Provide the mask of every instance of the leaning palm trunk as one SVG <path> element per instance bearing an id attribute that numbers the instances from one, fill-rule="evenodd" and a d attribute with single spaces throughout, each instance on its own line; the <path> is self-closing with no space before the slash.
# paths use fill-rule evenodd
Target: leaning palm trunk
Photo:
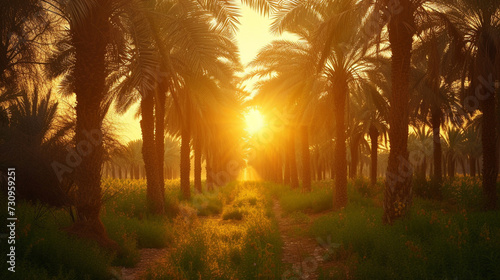
<path id="1" fill-rule="evenodd" d="M 108 37 L 106 34 L 109 30 L 109 17 L 110 5 L 109 1 L 100 1 L 91 12 L 92 16 L 84 18 L 84 24 L 71 23 L 70 30 L 75 52 L 74 84 L 77 104 L 76 109 L 75 145 L 81 156 L 81 161 L 75 172 L 75 181 L 77 186 L 76 199 L 77 220 L 69 230 L 77 235 L 95 240 L 104 247 L 117 249 L 116 243 L 109 239 L 99 216 L 101 207 L 101 170 L 103 162 L 102 123 L 106 111 L 103 105 L 106 72 L 105 57 Z"/>
<path id="2" fill-rule="evenodd" d="M 410 65 L 412 44 L 415 25 L 412 4 L 411 0 L 401 0 L 400 2 L 402 9 L 401 13 L 393 16 L 389 23 L 389 38 L 392 54 L 391 68 L 392 82 L 392 91 L 390 99 L 389 122 L 389 127 L 390 151 L 386 176 L 386 184 L 384 194 L 384 207 L 383 222 L 387 224 L 391 224 L 397 219 L 406 215 L 411 205 L 412 199 L 412 190 L 411 185 L 412 173 L 412 169 L 408 159 L 409 154 L 407 149 L 409 114 L 408 110 Z"/>
<path id="3" fill-rule="evenodd" d="M 301 130 L 301 134 L 302 158 L 302 164 L 303 174 L 302 178 L 303 182 L 303 190 L 306 191 L 311 191 L 311 178 L 310 157 L 309 143 L 308 134 L 308 128 L 306 125 L 302 125 L 300 129 Z"/>
<path id="4" fill-rule="evenodd" d="M 377 128 L 373 125 L 371 125 L 369 129 L 369 134 L 371 142 L 371 162 L 370 177 L 370 181 L 372 186 L 375 186 L 377 178 L 377 174 L 378 154 L 377 150 L 378 148 L 378 139 L 379 133 Z"/>
<path id="5" fill-rule="evenodd" d="M 153 109 L 154 111 L 154 97 L 152 91 L 144 95 L 141 102 L 142 119 L 140 123 L 142 133 L 143 143 L 142 150 L 145 167 L 147 183 L 147 198 L 148 208 L 151 213 L 158 214 L 160 215 L 165 213 L 164 200 L 164 196 L 160 184 L 157 167 L 158 159 L 155 140 L 155 123 Z"/>
<path id="6" fill-rule="evenodd" d="M 335 146 L 334 150 L 335 186 L 334 209 L 339 209 L 344 208 L 347 204 L 347 170 L 346 147 L 345 115 L 345 108 L 348 86 L 345 81 L 338 80 L 334 81 L 335 88 L 333 88 L 333 108 L 334 110 L 336 123 L 335 128 Z"/>

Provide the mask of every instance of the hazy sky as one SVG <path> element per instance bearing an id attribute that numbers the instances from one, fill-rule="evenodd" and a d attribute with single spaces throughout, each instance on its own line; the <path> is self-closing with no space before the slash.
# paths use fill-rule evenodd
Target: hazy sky
<path id="1" fill-rule="evenodd" d="M 270 19 L 262 16 L 253 10 L 245 6 L 242 5 L 239 31 L 236 37 L 240 55 L 241 57 L 241 62 L 245 65 L 253 59 L 260 49 L 273 40 L 278 38 L 269 32 Z M 134 116 L 136 113 L 138 105 L 131 107 L 129 111 L 123 116 L 115 117 L 118 124 L 118 132 L 124 136 L 126 142 L 127 141 L 133 140 L 141 138 L 141 133 L 139 123 L 139 119 L 135 119 Z M 284 38 L 293 38 L 289 35 L 285 35 Z"/>

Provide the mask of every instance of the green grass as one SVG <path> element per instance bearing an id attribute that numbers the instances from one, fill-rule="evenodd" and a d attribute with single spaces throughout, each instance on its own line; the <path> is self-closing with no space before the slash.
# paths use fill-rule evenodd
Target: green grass
<path id="1" fill-rule="evenodd" d="M 225 202 L 223 220 L 211 219 L 188 221 L 181 219 L 176 219 L 176 249 L 169 257 L 169 261 L 151 270 L 148 275 L 147 279 L 281 279 L 281 255 L 282 241 L 273 215 L 268 215 L 271 205 L 264 200 L 256 185 L 249 183 L 239 183 L 237 189 L 230 185 L 220 189 L 218 193 L 224 193 L 225 197 L 221 200 Z M 240 215 L 243 221 L 239 222 L 224 221 L 224 216 L 233 218 Z M 226 187 L 232 189 L 227 191 Z"/>
<path id="2" fill-rule="evenodd" d="M 284 268 L 281 263 L 282 243 L 273 209 L 273 201 L 278 198 L 285 213 L 296 224 L 312 224 L 310 228 L 304 227 L 301 234 L 342 245 L 333 249 L 328 259 L 346 266 L 341 269 L 329 268 L 317 270 L 321 279 L 347 279 L 346 271 L 356 279 L 500 279 L 500 216 L 498 212 L 481 212 L 482 194 L 479 179 L 461 177 L 443 182 L 440 200 L 415 198 L 409 217 L 390 226 L 381 224 L 384 183 L 378 182 L 374 188 L 365 180 L 350 181 L 348 185 L 349 205 L 340 211 L 331 213 L 333 197 L 333 181 L 314 182 L 312 192 L 304 192 L 281 185 L 261 182 L 234 182 L 212 192 L 194 193 L 191 201 L 180 201 L 179 181 L 168 181 L 166 185 L 166 218 L 148 214 L 145 199 L 145 180 L 105 180 L 106 194 L 101 217 L 109 236 L 119 244 L 120 250 L 115 255 L 105 251 L 95 244 L 69 235 L 63 230 L 72 224 L 68 212 L 20 202 L 17 209 L 18 220 L 17 271 L 13 279 L 76 279 L 112 279 L 111 266 L 133 266 L 139 261 L 139 248 L 152 248 L 175 247 L 164 266 L 152 267 L 148 279 L 282 279 Z M 12 279 L 12 275 L 7 273 L 6 263 L 1 263 L 0 279 Z M 435 187 L 422 180 L 414 185 L 422 190 L 429 190 Z M 2 243 L 2 254 L 6 254 L 7 247 Z M 310 214 L 322 213 L 319 218 Z M 3 212 L 0 220 L 6 218 Z"/>
<path id="3" fill-rule="evenodd" d="M 332 258 L 347 264 L 356 279 L 500 279 L 500 215 L 496 212 L 473 212 L 476 208 L 475 204 L 452 201 L 440 202 L 416 198 L 409 217 L 390 226 L 381 223 L 382 209 L 369 202 L 366 197 L 351 189 L 349 206 L 342 211 L 329 214 L 316 220 L 309 231 L 311 236 L 325 238 L 330 237 L 333 242 L 343 244 L 335 252 Z M 470 206 L 469 211 L 455 206 L 449 207 L 453 203 Z M 331 271 L 340 278 L 345 278 L 343 270 Z"/>
<path id="4" fill-rule="evenodd" d="M 236 207 L 232 207 L 230 208 L 225 210 L 222 216 L 223 220 L 242 220 L 245 213 L 245 210 L 241 209 L 243 208 Z"/>
<path id="5" fill-rule="evenodd" d="M 333 193 L 332 188 L 319 188 L 315 187 L 312 192 L 303 192 L 299 190 L 290 190 L 284 193 L 280 197 L 280 203 L 283 210 L 288 213 L 299 211 L 313 213 L 317 213 L 328 210 L 332 209 L 333 205 Z"/>
<path id="6" fill-rule="evenodd" d="M 1 279 L 37 279 L 39 274 L 41 279 L 109 279 L 111 275 L 108 270 L 113 260 L 114 256 L 100 248 L 97 244 L 68 235 L 63 229 L 71 224 L 68 214 L 61 210 L 47 209 L 42 206 L 19 202 L 16 209 L 18 221 L 16 231 L 16 257 L 17 269 L 15 274 L 8 274 L 7 278 L 3 277 Z M 7 271 L 6 263 L 2 262 L 0 266 L 2 273 Z M 2 254 L 8 249 L 2 243 Z"/>
<path id="7" fill-rule="evenodd" d="M 101 218 L 110 238 L 117 242 L 119 246 L 119 251 L 113 254 L 105 251 L 92 242 L 76 238 L 66 233 L 63 229 L 71 225 L 71 219 L 67 211 L 55 209 L 49 209 L 39 204 L 35 205 L 28 203 L 19 202 L 16 208 L 18 217 L 16 254 L 17 258 L 17 271 L 14 277 L 20 279 L 111 279 L 110 266 L 134 266 L 139 260 L 139 248 L 162 248 L 170 245 L 174 237 L 171 222 L 168 218 L 151 216 L 147 212 L 145 198 L 145 180 L 111 180 L 107 179 L 102 182 L 105 193 L 105 202 L 103 206 Z M 179 187 L 174 184 L 167 186 L 166 194 L 169 198 L 165 209 L 178 209 L 178 201 L 170 198 L 176 196 Z M 1 264 L 2 273 L 7 271 L 6 263 Z M 10 279 L 14 276 L 8 274 L 0 279 Z M 6 253 L 7 247 L 2 243 L 2 253 Z"/>

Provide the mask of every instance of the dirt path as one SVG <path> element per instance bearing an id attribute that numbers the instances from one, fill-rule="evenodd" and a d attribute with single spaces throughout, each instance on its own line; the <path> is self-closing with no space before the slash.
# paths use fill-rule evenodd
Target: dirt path
<path id="1" fill-rule="evenodd" d="M 150 269 L 156 265 L 154 264 L 164 261 L 167 256 L 168 256 L 168 252 L 169 248 L 155 249 L 145 248 L 140 250 L 140 259 L 139 263 L 135 266 L 130 268 L 120 267 L 119 270 L 117 279 L 124 280 L 135 280 L 142 279 L 148 271 Z"/>
<path id="2" fill-rule="evenodd" d="M 279 201 L 275 200 L 273 207 L 277 219 L 280 232 L 284 243 L 283 248 L 283 257 L 282 261 L 285 266 L 292 267 L 285 271 L 282 279 L 318 279 L 320 269 L 325 270 L 330 267 L 335 266 L 335 262 L 328 261 L 337 244 L 332 244 L 330 240 L 317 240 L 306 235 L 306 231 L 312 223 L 312 219 L 305 221 L 294 219 L 289 216 L 284 216 Z"/>

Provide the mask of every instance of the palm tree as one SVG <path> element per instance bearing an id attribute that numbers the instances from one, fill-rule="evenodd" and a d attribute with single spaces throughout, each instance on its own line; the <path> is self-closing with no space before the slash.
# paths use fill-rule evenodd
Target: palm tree
<path id="1" fill-rule="evenodd" d="M 231 33 L 236 23 L 237 11 L 233 3 L 187 1 L 182 3 L 175 1 L 164 1 L 155 5 L 151 3 L 146 15 L 147 28 L 152 34 L 140 34 L 145 37 L 136 38 L 135 47 L 137 51 L 126 71 L 131 74 L 122 85 L 118 95 L 124 110 L 137 99 L 137 81 L 140 81 L 139 77 L 148 76 L 136 65 L 149 64 L 155 65 L 154 59 L 145 60 L 142 55 L 153 44 L 158 50 L 159 63 L 155 73 L 161 72 L 154 79 L 152 86 L 147 89 L 141 100 L 141 108 L 144 145 L 144 154 L 149 187 L 151 202 L 157 197 L 152 206 L 154 212 L 161 213 L 162 206 L 161 195 L 153 195 L 159 192 L 163 193 L 163 166 L 162 153 L 164 138 L 164 108 L 168 97 L 172 98 L 176 106 L 180 106 L 178 94 L 184 92 L 186 74 L 195 77 L 201 77 L 206 73 L 217 76 L 220 80 L 227 79 L 220 77 L 228 74 L 230 70 L 220 59 L 224 58 L 232 62 L 237 60 L 233 44 L 230 39 Z M 186 127 L 184 131 L 186 142 L 188 137 Z M 181 173 L 185 176 L 186 168 L 182 168 Z M 184 126 L 190 123 L 183 120 Z M 183 115 L 185 120 L 189 117 Z M 212 25 L 212 21 L 218 24 Z"/>
<path id="2" fill-rule="evenodd" d="M 416 178 L 420 180 L 426 180 L 426 174 L 428 158 L 432 149 L 433 142 L 433 138 L 431 135 L 431 130 L 427 127 L 421 124 L 414 126 L 414 131 L 409 135 L 408 142 L 408 149 L 410 153 L 409 159 L 412 164 L 416 170 Z"/>
<path id="3" fill-rule="evenodd" d="M 458 51 L 453 44 L 459 44 L 455 34 L 449 35 L 455 30 L 447 31 L 445 17 L 445 24 L 434 26 L 425 31 L 423 39 L 416 44 L 413 59 L 415 84 L 413 88 L 415 94 L 411 96 L 410 107 L 414 112 L 415 120 L 421 120 L 425 123 L 429 123 L 432 128 L 433 140 L 433 159 L 434 171 L 432 179 L 439 188 L 442 180 L 442 151 L 440 135 L 442 126 L 450 121 L 458 124 L 463 122 L 465 117 L 464 112 L 460 104 L 458 95 L 453 87 L 454 82 L 458 79 L 457 73 L 460 73 L 456 63 L 453 63 Z"/>
<path id="4" fill-rule="evenodd" d="M 415 1 L 409 0 L 399 0 L 401 9 L 399 13 L 391 15 L 388 25 L 390 47 L 392 54 L 391 62 L 392 66 L 391 76 L 392 80 L 391 94 L 389 99 L 390 103 L 389 117 L 388 120 L 390 128 L 389 132 L 390 146 L 390 152 L 387 170 L 386 186 L 384 194 L 384 209 L 383 222 L 390 224 L 396 219 L 406 214 L 411 203 L 412 194 L 411 187 L 411 177 L 407 174 L 400 174 L 401 165 L 408 160 L 407 142 L 408 136 L 409 112 L 408 108 L 409 92 L 410 65 L 413 36 L 416 31 L 415 14 Z M 401 206 L 403 211 L 399 211 L 398 206 Z M 383 6 L 386 2 L 388 1 L 381 1 Z M 412 170 L 406 170 L 408 173 Z M 397 179 L 393 178 L 397 175 Z"/>
<path id="5" fill-rule="evenodd" d="M 498 67 L 500 59 L 500 22 L 499 18 L 500 10 L 500 3 L 496 1 L 481 1 L 453 0 L 448 3 L 450 21 L 454 24 L 461 33 L 464 39 L 463 49 L 464 53 L 462 63 L 462 88 L 467 91 L 468 96 L 465 101 L 466 105 L 473 111 L 478 108 L 468 103 L 479 103 L 479 109 L 482 114 L 481 131 L 481 138 L 483 161 L 483 188 L 485 209 L 496 209 L 498 197 L 497 198 L 496 184 L 498 173 L 497 130 L 497 121 L 495 89 L 494 81 L 500 78 L 500 72 Z M 468 80 L 468 88 L 466 86 Z"/>
<path id="6" fill-rule="evenodd" d="M 180 162 L 180 157 L 179 150 L 180 152 L 179 142 L 177 139 L 171 136 L 169 136 L 165 138 L 165 147 L 164 149 L 165 153 L 164 160 L 164 164 L 166 171 L 166 179 L 174 179 L 174 174 L 179 166 Z"/>
<path id="7" fill-rule="evenodd" d="M 38 80 L 35 75 L 38 71 L 37 66 L 44 63 L 43 61 L 44 53 L 47 49 L 40 47 L 43 40 L 47 39 L 52 31 L 52 23 L 49 19 L 46 9 L 42 6 L 44 1 L 34 0 L 22 0 L 18 1 L 2 1 L 0 4 L 0 13 L 2 17 L 0 21 L 0 61 L 0 96 L 4 95 L 8 91 L 16 90 L 23 86 L 33 85 L 32 81 Z"/>
<path id="8" fill-rule="evenodd" d="M 127 161 L 130 166 L 131 175 L 131 179 L 139 179 L 140 175 L 140 169 L 143 164 L 144 164 L 143 161 L 141 153 L 143 142 L 142 144 L 142 140 L 133 140 L 135 141 L 131 141 L 127 144 L 126 157 Z"/>
<path id="9" fill-rule="evenodd" d="M 462 161 L 462 153 L 464 146 L 465 138 L 462 129 L 454 127 L 447 127 L 444 134 L 445 148 L 445 156 L 448 176 L 452 178 L 455 176 L 455 173 L 457 161 Z"/>
<path id="10" fill-rule="evenodd" d="M 406 216 L 412 203 L 412 186 L 411 182 L 412 168 L 408 158 L 409 154 L 407 146 L 408 142 L 409 109 L 410 91 L 411 62 L 414 36 L 420 30 L 424 30 L 432 26 L 437 19 L 432 15 L 436 14 L 437 9 L 435 4 L 430 1 L 422 0 L 404 0 L 396 1 L 380 0 L 375 2 L 374 8 L 368 18 L 367 24 L 371 24 L 373 19 L 381 28 L 386 24 L 380 17 L 381 13 L 388 19 L 387 25 L 389 44 L 391 55 L 391 87 L 389 99 L 390 107 L 388 116 L 389 130 L 390 150 L 386 175 L 386 185 L 384 193 L 384 206 L 383 223 L 392 224 L 396 219 Z M 376 32 L 372 37 L 378 38 Z"/>
<path id="11" fill-rule="evenodd" d="M 370 153 L 371 165 L 370 172 L 370 181 L 372 186 L 376 185 L 377 174 L 379 138 L 382 136 L 387 140 L 387 132 L 388 130 L 386 118 L 387 110 L 387 103 L 384 97 L 380 95 L 378 90 L 375 90 L 370 93 L 369 92 L 363 95 L 360 102 L 351 105 L 351 111 L 352 119 L 357 123 L 356 130 L 359 134 L 358 138 L 363 138 L 368 134 L 370 141 Z"/>
<path id="12" fill-rule="evenodd" d="M 257 104 L 269 111 L 280 107 L 287 112 L 293 112 L 293 119 L 287 120 L 283 123 L 285 139 L 285 179 L 291 183 L 292 188 L 297 188 L 299 184 L 297 170 L 295 137 L 300 136 L 303 173 L 303 186 L 305 190 L 310 190 L 311 179 L 310 172 L 309 145 L 308 141 L 310 120 L 310 107 L 311 86 L 314 76 L 310 43 L 305 40 L 299 43 L 287 41 L 277 40 L 262 49 L 257 56 L 248 66 L 253 69 L 246 78 L 250 79 L 256 77 L 261 80 L 257 86 L 258 92 L 253 99 L 253 104 Z M 299 127 L 298 134 L 294 133 L 296 127 Z M 280 167 L 278 172 L 280 177 L 282 172 Z"/>
<path id="13" fill-rule="evenodd" d="M 113 20 L 116 20 L 113 0 L 105 0 L 91 3 L 86 1 L 72 0 L 65 5 L 61 3 L 56 12 L 62 12 L 69 25 L 68 38 L 71 47 L 73 67 L 65 70 L 71 72 L 71 88 L 76 96 L 76 124 L 74 140 L 75 145 L 86 143 L 91 140 L 93 145 L 92 150 L 87 156 L 82 157 L 81 163 L 75 171 L 77 219 L 70 231 L 77 235 L 97 240 L 103 247 L 117 248 L 116 244 L 108 238 L 99 216 L 101 205 L 101 188 L 100 184 L 104 150 L 102 142 L 102 123 L 110 104 L 106 101 L 106 78 L 109 72 L 109 54 L 113 28 Z"/>
<path id="14" fill-rule="evenodd" d="M 18 177 L 16 181 L 18 199 L 24 199 L 35 202 L 40 201 L 52 206 L 60 207 L 73 205 L 69 195 L 72 184 L 72 179 L 62 176 L 68 169 L 65 159 L 67 152 L 66 147 L 71 144 L 69 135 L 74 124 L 70 122 L 63 122 L 57 112 L 58 103 L 53 101 L 51 90 L 42 95 L 36 87 L 32 93 L 22 92 L 20 99 L 12 103 L 7 109 L 9 113 L 7 125 L 0 127 L 0 152 L 2 156 L 0 160 L 0 166 L 5 169 L 10 166 L 16 166 Z"/>
<path id="15" fill-rule="evenodd" d="M 473 120 L 464 130 L 464 135 L 465 141 L 463 147 L 464 148 L 463 153 L 468 156 L 469 166 L 469 171 L 471 176 L 475 177 L 478 172 L 479 168 L 477 166 L 482 153 L 480 137 L 479 136 L 480 134 L 477 127 L 473 126 L 474 122 Z"/>

